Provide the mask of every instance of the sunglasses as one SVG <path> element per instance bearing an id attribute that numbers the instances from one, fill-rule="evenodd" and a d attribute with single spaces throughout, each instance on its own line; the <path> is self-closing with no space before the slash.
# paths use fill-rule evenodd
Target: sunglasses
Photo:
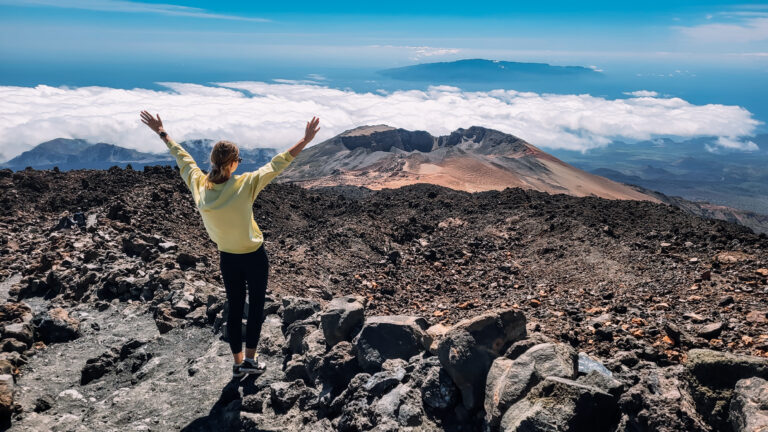
<path id="1" fill-rule="evenodd" d="M 237 160 L 238 163 L 241 163 L 243 159 L 240 157 L 238 157 Z"/>

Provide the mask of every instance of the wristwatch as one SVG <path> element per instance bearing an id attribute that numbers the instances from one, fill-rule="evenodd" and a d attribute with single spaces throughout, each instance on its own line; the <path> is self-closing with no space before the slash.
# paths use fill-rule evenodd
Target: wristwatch
<path id="1" fill-rule="evenodd" d="M 164 131 L 162 131 L 159 133 L 160 137 L 165 138 L 168 134 Z"/>

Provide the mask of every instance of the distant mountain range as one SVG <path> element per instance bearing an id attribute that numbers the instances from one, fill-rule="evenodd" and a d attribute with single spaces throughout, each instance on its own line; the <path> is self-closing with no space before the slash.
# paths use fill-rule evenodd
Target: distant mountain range
<path id="1" fill-rule="evenodd" d="M 0 168 L 9 168 L 15 170 L 24 169 L 29 166 L 36 169 L 51 169 L 57 166 L 60 170 L 83 169 L 107 169 L 112 166 L 126 167 L 129 163 L 134 169 L 140 169 L 149 165 L 176 165 L 176 161 L 167 150 L 163 153 L 147 153 L 107 143 L 93 143 L 80 139 L 59 138 L 37 145 L 32 149 L 0 164 Z M 266 163 L 277 153 L 275 148 L 263 148 L 247 149 L 240 146 L 240 151 L 243 161 L 238 168 L 239 172 L 254 170 Z M 186 140 L 180 143 L 190 154 L 198 164 L 200 168 L 206 171 L 210 168 L 210 153 L 215 141 L 208 139 Z"/>
<path id="2" fill-rule="evenodd" d="M 478 59 L 466 59 L 449 62 L 426 63 L 403 67 L 380 70 L 379 74 L 394 79 L 408 81 L 426 81 L 439 83 L 476 82 L 493 83 L 557 77 L 598 77 L 603 75 L 596 70 L 579 66 L 555 66 L 543 63 L 531 63 Z"/>
<path id="3" fill-rule="evenodd" d="M 424 131 L 410 131 L 385 125 L 372 125 L 352 129 L 304 150 L 275 181 L 295 183 L 306 187 L 337 188 L 363 187 L 369 189 L 395 188 L 416 183 L 429 183 L 471 192 L 518 187 L 552 193 L 562 193 L 577 196 L 593 196 L 612 199 L 646 200 L 674 205 L 696 215 L 728 220 L 748 226 L 758 232 L 768 232 L 768 216 L 704 202 L 694 202 L 640 187 L 627 185 L 574 167 L 515 136 L 495 130 L 477 126 L 457 130 L 448 135 L 436 137 Z"/>
<path id="4" fill-rule="evenodd" d="M 715 145 L 717 137 L 701 137 L 677 142 L 667 138 L 663 138 L 633 143 L 615 142 L 603 148 L 593 149 L 583 153 L 574 151 L 556 150 L 550 152 L 559 158 L 580 168 L 616 181 L 631 184 L 696 201 L 707 201 L 721 205 L 768 214 L 768 133 L 748 138 L 760 148 L 753 151 L 727 150 Z"/>

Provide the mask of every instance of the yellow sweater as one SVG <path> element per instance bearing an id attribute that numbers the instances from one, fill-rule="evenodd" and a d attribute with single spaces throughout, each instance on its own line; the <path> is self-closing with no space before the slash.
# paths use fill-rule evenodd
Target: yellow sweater
<path id="1" fill-rule="evenodd" d="M 260 191 L 275 177 L 288 166 L 294 158 L 288 151 L 278 154 L 267 164 L 255 171 L 230 176 L 229 180 L 220 184 L 214 184 L 212 189 L 206 189 L 204 185 L 206 174 L 201 171 L 190 154 L 176 142 L 169 140 L 167 144 L 171 154 L 176 158 L 182 178 L 192 193 L 194 201 L 202 217 L 205 228 L 210 237 L 217 245 L 218 250 L 231 253 L 241 254 L 255 251 L 263 244 L 263 235 L 253 217 L 253 204 Z"/>

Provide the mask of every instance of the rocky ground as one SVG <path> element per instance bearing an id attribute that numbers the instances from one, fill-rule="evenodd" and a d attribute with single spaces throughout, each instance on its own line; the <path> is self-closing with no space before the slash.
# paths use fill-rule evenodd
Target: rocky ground
<path id="1" fill-rule="evenodd" d="M 376 192 L 313 190 L 278 184 L 269 185 L 255 202 L 255 218 L 264 232 L 270 261 L 270 301 L 260 351 L 272 367 L 267 375 L 244 383 L 228 383 L 230 355 L 222 339 L 225 308 L 215 245 L 208 239 L 189 193 L 174 168 L 150 166 L 143 171 L 0 171 L 0 318 L 2 322 L 0 368 L 0 409 L 13 430 L 178 430 L 242 429 L 281 430 L 397 430 L 475 430 L 483 428 L 514 430 L 588 430 L 746 430 L 764 418 L 768 353 L 768 239 L 741 226 L 690 216 L 672 207 L 652 203 L 550 195 L 517 189 L 471 194 L 423 184 Z M 599 425 L 584 422 L 606 413 Z M 360 297 L 329 301 L 347 294 Z"/>

